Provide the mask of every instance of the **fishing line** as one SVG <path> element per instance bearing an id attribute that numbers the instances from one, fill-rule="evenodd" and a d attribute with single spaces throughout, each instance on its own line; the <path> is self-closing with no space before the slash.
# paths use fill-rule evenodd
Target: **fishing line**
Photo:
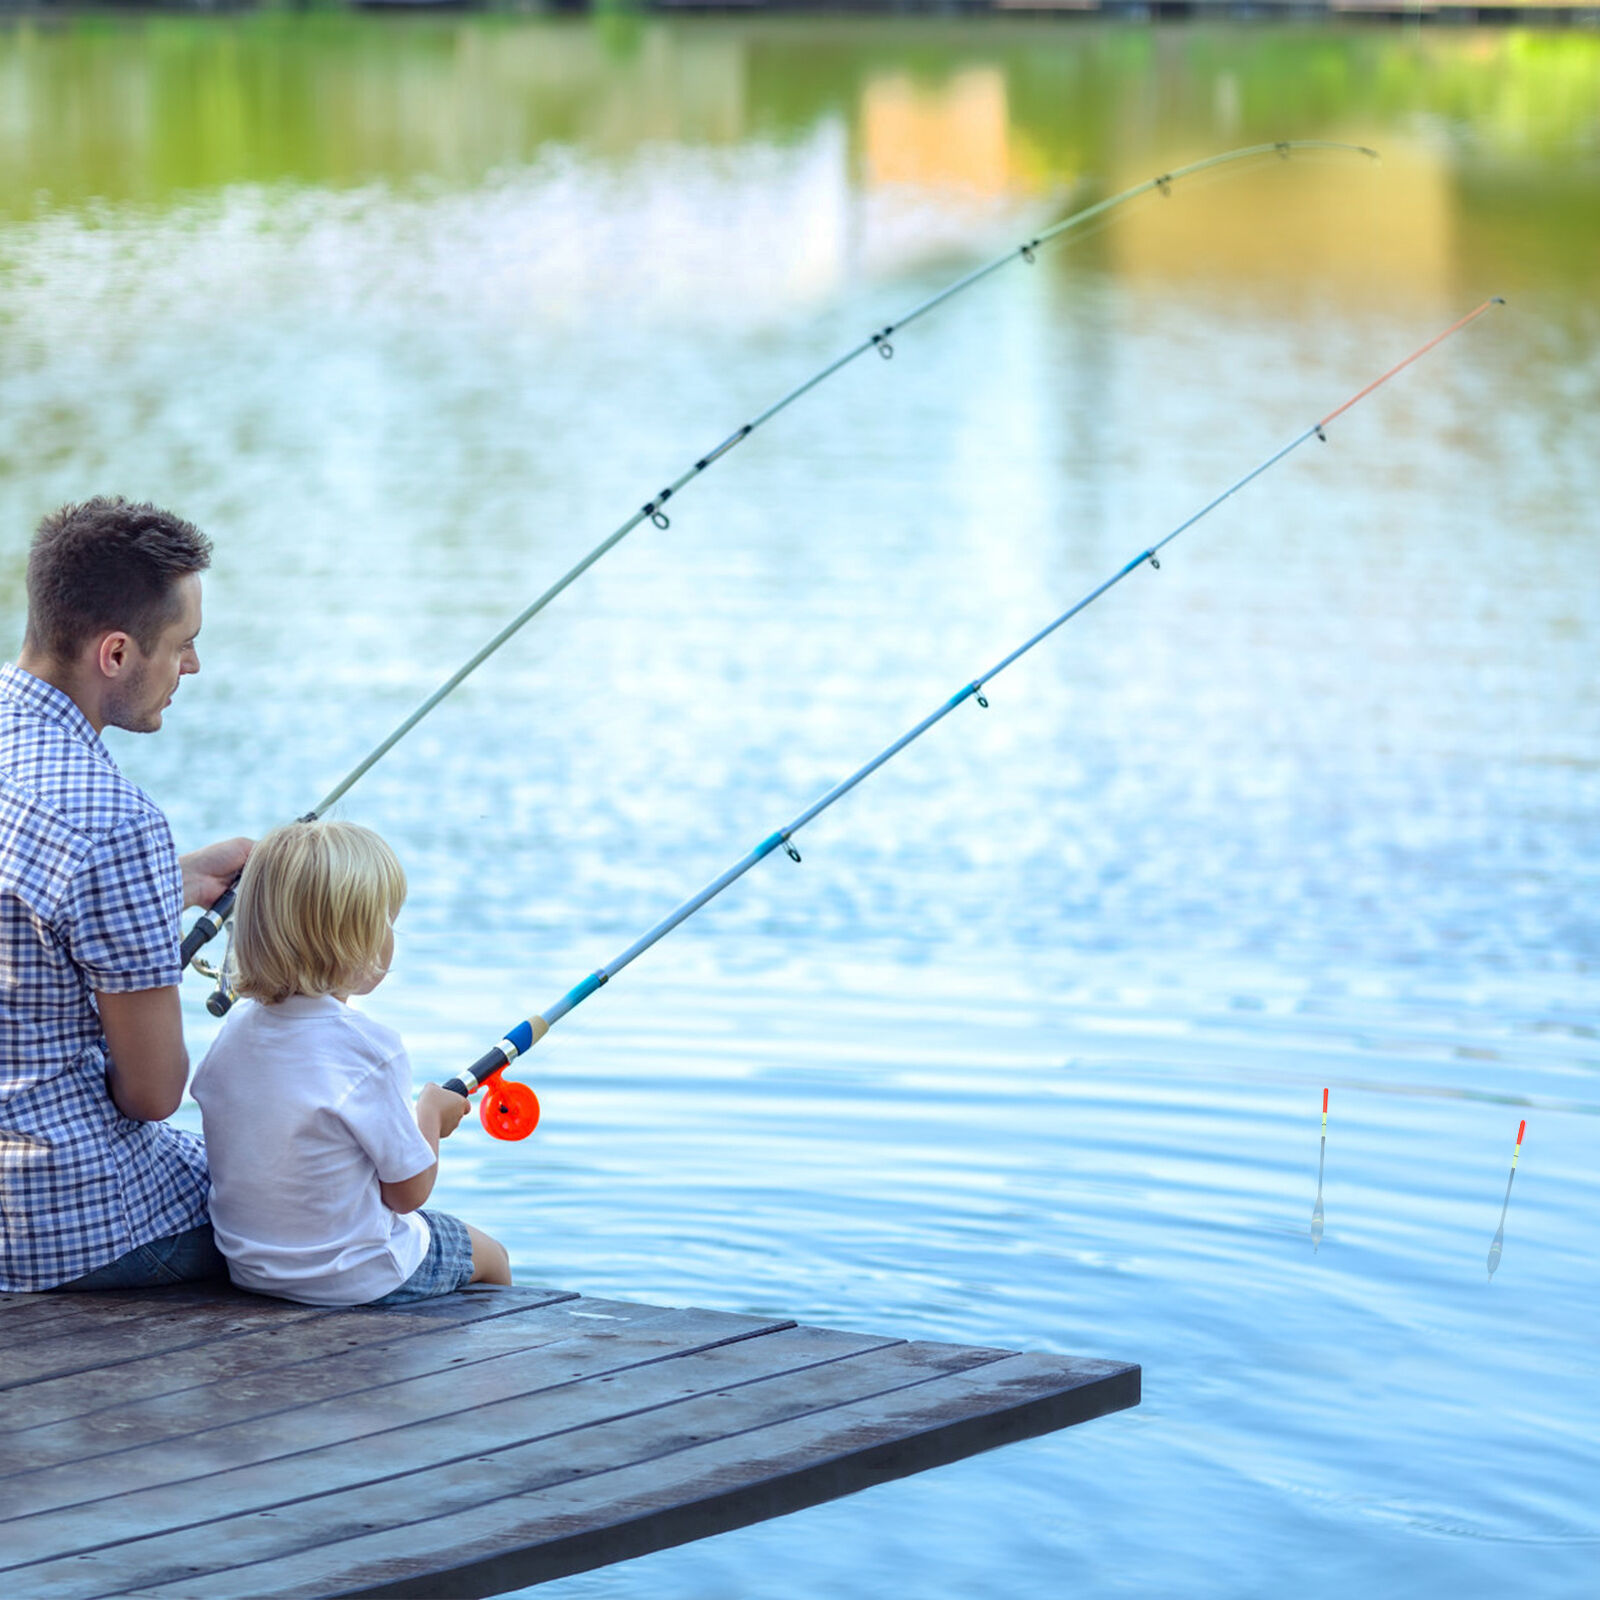
<path id="1" fill-rule="evenodd" d="M 548 1029 L 761 860 L 781 848 L 796 863 L 802 858 L 792 839 L 795 834 L 967 700 L 988 707 L 984 689 L 992 680 L 1128 576 L 1146 565 L 1159 570 L 1161 550 L 1313 437 L 1326 442 L 1326 427 L 1366 397 L 1502 300 L 1495 296 L 1453 323 L 1278 449 L 997 662 L 788 823 L 765 838 L 738 861 L 669 914 L 607 965 L 595 970 L 542 1013 L 518 1023 L 475 1063 L 444 1086 L 466 1096 L 488 1084 L 492 1088 L 480 1107 L 481 1120 L 499 1138 L 520 1139 L 532 1132 L 540 1117 L 537 1098 L 528 1086 L 503 1080 L 503 1069 L 538 1042 Z"/>
<path id="2" fill-rule="evenodd" d="M 1286 161 L 1294 152 L 1316 150 L 1358 154 L 1376 161 L 1377 151 L 1337 141 L 1291 140 L 1238 148 L 1183 165 L 1082 209 L 968 273 L 874 332 L 735 430 L 656 493 L 510 621 L 406 717 L 299 820 L 310 821 L 322 816 L 406 735 L 528 623 L 645 520 L 663 531 L 671 524 L 664 507 L 689 484 L 781 412 L 871 349 L 887 360 L 894 356 L 894 339 L 905 328 L 1015 260 L 1033 264 L 1040 249 L 1070 234 L 1083 232 L 1117 208 L 1152 193 L 1169 196 L 1176 184 L 1227 165 L 1275 156 Z M 238 880 L 198 917 L 181 944 L 181 963 L 185 968 L 221 929 L 232 912 Z M 217 970 L 206 965 L 200 969 L 219 980 L 208 1007 L 216 1016 L 224 1014 L 231 1003 Z"/>

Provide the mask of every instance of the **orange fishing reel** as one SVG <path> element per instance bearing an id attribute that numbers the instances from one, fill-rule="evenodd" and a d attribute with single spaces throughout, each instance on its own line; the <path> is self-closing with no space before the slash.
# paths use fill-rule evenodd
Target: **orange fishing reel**
<path id="1" fill-rule="evenodd" d="M 532 1089 L 523 1083 L 505 1080 L 502 1072 L 519 1055 L 531 1048 L 549 1027 L 542 1017 L 519 1022 L 506 1036 L 462 1073 L 447 1080 L 442 1087 L 468 1097 L 482 1089 L 483 1097 L 478 1110 L 483 1127 L 493 1138 L 517 1142 L 531 1135 L 540 1121 L 540 1104 Z"/>
<path id="2" fill-rule="evenodd" d="M 479 1108 L 480 1121 L 490 1135 L 503 1141 L 520 1141 L 533 1133 L 539 1122 L 541 1113 L 538 1098 L 530 1087 L 520 1082 L 504 1080 L 502 1067 L 493 1072 L 482 1083 L 483 1096 Z"/>

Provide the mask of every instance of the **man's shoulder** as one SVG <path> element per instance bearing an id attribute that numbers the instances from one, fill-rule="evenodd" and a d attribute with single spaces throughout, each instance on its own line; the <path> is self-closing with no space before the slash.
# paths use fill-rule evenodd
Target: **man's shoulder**
<path id="1" fill-rule="evenodd" d="M 163 815 L 150 797 L 99 753 L 56 724 L 0 703 L 0 803 L 20 822 L 22 813 L 32 813 L 35 826 L 64 828 L 95 842 L 127 828 L 164 822 Z"/>

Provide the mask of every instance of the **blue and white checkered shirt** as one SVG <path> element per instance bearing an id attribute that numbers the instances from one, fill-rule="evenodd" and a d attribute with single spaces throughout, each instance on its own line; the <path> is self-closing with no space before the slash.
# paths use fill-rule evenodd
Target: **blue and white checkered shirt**
<path id="1" fill-rule="evenodd" d="M 166 819 L 146 794 L 122 776 L 91 724 L 67 694 L 9 663 L 0 669 L 0 1291 L 39 1291 L 79 1277 L 141 1245 L 204 1224 L 208 1178 L 203 1149 L 195 1135 L 122 1116 L 105 1084 L 107 1049 L 92 994 L 138 991 L 174 985 L 180 980 L 181 873 Z"/>

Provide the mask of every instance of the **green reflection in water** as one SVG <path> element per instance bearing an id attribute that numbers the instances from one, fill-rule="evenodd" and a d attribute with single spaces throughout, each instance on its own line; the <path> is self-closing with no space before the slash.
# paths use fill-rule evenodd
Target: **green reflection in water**
<path id="1" fill-rule="evenodd" d="M 657 21 L 617 15 L 565 20 L 498 15 L 392 18 L 345 13 L 264 11 L 234 18 L 150 17 L 15 21 L 0 33 L 0 211 L 14 217 L 95 200 L 150 202 L 238 181 L 349 185 L 373 180 L 472 183 L 494 168 L 528 161 L 549 143 L 620 155 L 659 140 L 728 145 L 758 136 L 787 142 L 837 118 L 861 158 L 864 108 L 872 85 L 897 75 L 915 91 L 936 94 L 960 74 L 989 73 L 1000 87 L 1009 133 L 1041 171 L 1093 169 L 1267 138 L 1430 133 L 1475 159 L 1516 167 L 1514 187 L 1526 202 L 1529 172 L 1593 230 L 1596 210 L 1593 164 L 1600 155 L 1600 37 L 1580 31 L 1410 31 L 1394 28 L 1066 25 L 1000 21 Z"/>

